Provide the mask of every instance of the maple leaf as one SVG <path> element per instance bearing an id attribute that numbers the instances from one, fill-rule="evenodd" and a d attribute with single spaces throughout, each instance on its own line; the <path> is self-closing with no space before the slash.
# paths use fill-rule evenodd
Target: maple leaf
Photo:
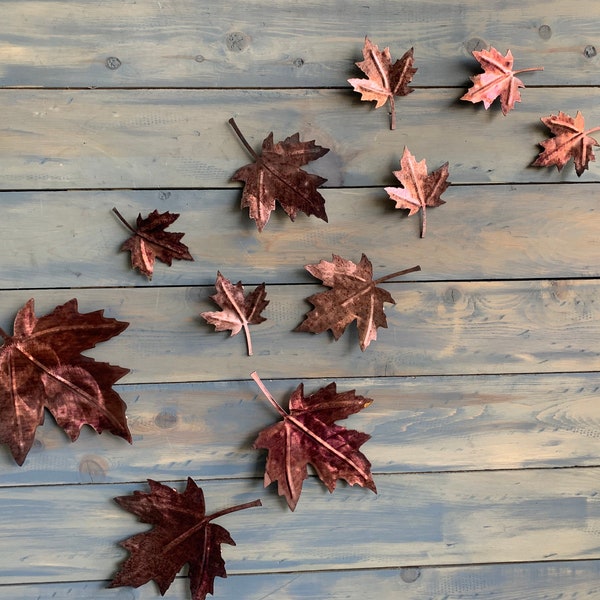
<path id="1" fill-rule="evenodd" d="M 224 543 L 236 545 L 228 531 L 219 525 L 211 523 L 214 519 L 233 512 L 256 506 L 261 506 L 261 501 L 257 500 L 225 509 L 206 516 L 203 490 L 189 477 L 183 494 L 149 478 L 150 493 L 134 491 L 133 495 L 116 497 L 116 501 L 121 507 L 139 517 L 142 522 L 155 525 L 150 531 L 139 533 L 120 543 L 130 554 L 113 580 L 109 587 L 129 586 L 137 588 L 151 580 L 156 582 L 162 596 L 166 592 L 176 575 L 185 564 L 189 562 L 189 575 L 192 600 L 204 600 L 207 594 L 213 594 L 215 576 L 226 578 L 225 563 L 222 557 L 220 545 Z"/>
<path id="2" fill-rule="evenodd" d="M 337 393 L 335 383 L 331 383 L 308 397 L 304 396 L 303 383 L 292 394 L 289 401 L 289 414 L 277 403 L 255 372 L 250 375 L 283 419 L 279 422 L 261 431 L 254 443 L 255 448 L 268 450 L 264 481 L 265 487 L 277 480 L 279 495 L 285 496 L 289 507 L 293 512 L 301 494 L 303 481 L 308 476 L 307 467 L 309 463 L 315 468 L 318 476 L 331 493 L 339 479 L 344 479 L 351 485 L 357 484 L 376 492 L 376 487 L 370 472 L 371 464 L 358 448 L 369 439 L 370 435 L 336 425 L 335 421 L 344 419 L 370 405 L 373 399 L 355 395 L 355 390 Z"/>
<path id="3" fill-rule="evenodd" d="M 180 241 L 185 234 L 178 232 L 165 232 L 166 228 L 179 218 L 180 214 L 167 212 L 159 213 L 156 209 L 143 219 L 140 212 L 137 217 L 136 228 L 131 227 L 115 207 L 113 211 L 124 225 L 134 234 L 122 244 L 121 251 L 131 251 L 132 268 L 137 268 L 150 279 L 152 280 L 155 258 L 170 266 L 173 259 L 194 261 L 187 246 Z"/>
<path id="4" fill-rule="evenodd" d="M 80 354 L 83 350 L 92 348 L 98 343 L 116 336 L 127 327 L 128 323 L 104 317 L 102 310 L 79 314 L 76 298 L 56 307 L 52 312 L 37 319 L 34 312 L 34 300 L 30 299 L 17 313 L 14 323 L 14 333 L 11 337 L 0 328 L 0 335 L 4 341 L 0 349 L 0 442 L 7 444 L 17 464 L 22 465 L 33 443 L 36 429 L 44 420 L 44 408 L 48 408 L 59 426 L 63 428 L 72 441 L 76 440 L 84 423 L 90 425 L 100 434 L 104 429 L 131 442 L 131 435 L 128 429 L 125 415 L 126 405 L 111 386 L 130 370 L 101 362 Z"/>
<path id="5" fill-rule="evenodd" d="M 244 137 L 232 117 L 229 122 L 243 144 L 255 161 L 238 169 L 231 179 L 245 182 L 242 198 L 241 208 L 249 207 L 249 215 L 256 223 L 259 233 L 266 226 L 277 200 L 293 222 L 299 210 L 309 216 L 313 215 L 327 222 L 327 217 L 324 206 L 325 200 L 316 188 L 328 180 L 316 175 L 305 172 L 300 167 L 325 155 L 330 149 L 316 145 L 314 140 L 301 143 L 298 132 L 274 145 L 272 131 L 263 142 L 261 155 L 257 154 Z"/>
<path id="6" fill-rule="evenodd" d="M 372 265 L 367 256 L 363 254 L 358 264 L 333 254 L 333 262 L 321 260 L 318 264 L 306 265 L 305 269 L 332 289 L 309 296 L 308 300 L 315 308 L 306 315 L 305 319 L 294 331 L 321 333 L 328 329 L 332 331 L 334 337 L 337 341 L 348 325 L 356 319 L 359 335 L 359 341 L 362 352 L 377 336 L 377 327 L 387 327 L 387 321 L 383 306 L 385 302 L 395 304 L 391 295 L 384 289 L 377 287 L 377 284 L 408 273 L 421 270 L 419 265 L 373 280 Z"/>
<path id="7" fill-rule="evenodd" d="M 514 104 L 521 101 L 519 89 L 525 87 L 520 79 L 515 75 L 526 72 L 543 70 L 543 67 L 534 67 L 512 71 L 513 57 L 509 49 L 504 57 L 494 46 L 487 50 L 473 51 L 472 54 L 484 69 L 484 73 L 471 77 L 473 85 L 461 99 L 472 103 L 483 102 L 486 110 L 496 98 L 500 97 L 501 108 L 504 115 L 514 108 Z"/>
<path id="8" fill-rule="evenodd" d="M 366 37 L 363 49 L 364 60 L 355 64 L 367 75 L 368 79 L 354 78 L 348 80 L 356 92 L 361 93 L 361 101 L 376 101 L 376 108 L 380 108 L 388 101 L 390 106 L 390 129 L 394 130 L 396 125 L 395 106 L 395 96 L 405 96 L 415 90 L 408 86 L 417 70 L 413 68 L 414 56 L 414 48 L 410 48 L 405 54 L 392 65 L 391 55 L 388 46 L 382 51 Z"/>
<path id="9" fill-rule="evenodd" d="M 223 310 L 214 312 L 204 312 L 200 314 L 206 321 L 215 326 L 216 331 L 231 330 L 231 336 L 238 334 L 243 327 L 246 338 L 248 355 L 253 355 L 251 339 L 248 324 L 259 324 L 267 319 L 260 314 L 270 302 L 266 298 L 265 283 L 260 284 L 255 290 L 244 296 L 244 289 L 241 281 L 234 285 L 218 271 L 215 286 L 218 292 L 210 298 Z"/>
<path id="10" fill-rule="evenodd" d="M 579 177 L 588 167 L 589 160 L 596 161 L 592 147 L 600 145 L 590 134 L 600 130 L 600 126 L 585 131 L 584 117 L 578 110 L 575 119 L 561 111 L 556 115 L 551 115 L 540 119 L 549 128 L 555 137 L 539 142 L 544 149 L 532 164 L 532 166 L 556 166 L 559 171 L 563 168 L 570 158 L 574 159 L 576 172 Z"/>
<path id="11" fill-rule="evenodd" d="M 395 201 L 397 209 L 408 209 L 410 216 L 421 210 L 421 239 L 426 234 L 426 208 L 438 206 L 445 203 L 440 197 L 450 184 L 447 180 L 448 174 L 448 162 L 438 169 L 428 174 L 425 160 L 418 162 L 405 146 L 400 162 L 401 170 L 393 172 L 403 186 L 402 188 L 389 187 L 385 188 L 391 199 Z"/>

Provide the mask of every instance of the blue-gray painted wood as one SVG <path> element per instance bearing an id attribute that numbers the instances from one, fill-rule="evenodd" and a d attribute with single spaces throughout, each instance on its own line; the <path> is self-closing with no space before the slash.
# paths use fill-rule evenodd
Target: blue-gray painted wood
<path id="1" fill-rule="evenodd" d="M 482 563 L 600 559 L 596 533 L 600 522 L 600 506 L 597 501 L 598 468 L 573 469 L 392 475 L 379 475 L 375 479 L 379 494 L 363 489 L 341 485 L 331 494 L 315 479 L 305 480 L 300 501 L 293 514 L 272 488 L 263 489 L 261 479 L 202 481 L 208 513 L 236 504 L 260 498 L 264 506 L 237 512 L 218 519 L 230 532 L 237 545 L 222 549 L 230 574 L 316 570 L 472 564 L 474 555 Z M 112 498 L 148 488 L 139 484 L 13 487 L 0 489 L 0 527 L 11 543 L 0 548 L 0 575 L 4 583 L 81 581 L 111 578 L 127 553 L 114 542 L 150 528 L 116 505 Z"/>
<path id="2" fill-rule="evenodd" d="M 598 11 L 594 0 L 566 3 L 560 0 L 539 0 L 484 3 L 477 0 L 445 1 L 375 0 L 368 3 L 305 1 L 301 3 L 263 0 L 232 1 L 190 0 L 131 1 L 107 0 L 93 4 L 81 1 L 47 0 L 41 3 L 24 0 L 3 0 L 4 43 L 0 47 L 0 84 L 8 86 L 117 87 L 295 87 L 348 86 L 346 79 L 363 75 L 353 64 L 360 59 L 365 34 L 382 47 L 389 45 L 394 59 L 414 45 L 418 71 L 413 83 L 418 86 L 465 86 L 478 67 L 470 52 L 493 44 L 502 52 L 512 48 L 516 67 L 544 65 L 544 73 L 523 75 L 525 85 L 598 85 L 597 33 L 593 16 Z"/>
<path id="3" fill-rule="evenodd" d="M 379 598 L 401 598 L 405 600 L 417 600 L 445 598 L 454 600 L 459 598 L 472 600 L 483 597 L 493 600 L 547 600 L 553 598 L 567 597 L 574 600 L 588 599 L 600 593 L 600 561 L 576 561 L 488 565 L 477 565 L 465 567 L 412 567 L 347 571 L 302 572 L 242 575 L 233 575 L 215 581 L 215 597 L 224 600 L 263 600 L 270 597 L 279 600 L 362 600 L 370 597 L 375 589 Z M 139 588 L 106 588 L 108 581 L 32 584 L 0 586 L 0 598 L 7 600 L 95 600 L 102 598 L 109 600 L 147 600 L 157 598 L 157 587 L 151 583 Z M 179 576 L 164 596 L 167 600 L 178 600 L 189 597 L 188 579 Z"/>
<path id="4" fill-rule="evenodd" d="M 336 253 L 357 260 L 364 251 L 385 268 L 395 270 L 411 264 L 422 264 L 422 270 L 403 277 L 405 281 L 517 279 L 596 277 L 600 274 L 600 247 L 598 237 L 600 214 L 596 209 L 599 184 L 552 186 L 548 185 L 452 186 L 444 193 L 445 205 L 428 211 L 428 230 L 425 239 L 419 239 L 419 214 L 407 219 L 407 211 L 397 210 L 382 188 L 324 189 L 329 222 L 299 214 L 294 223 L 278 208 L 261 234 L 245 210 L 240 210 L 241 190 L 165 190 L 78 192 L 19 192 L 2 194 L 3 219 L 0 223 L 4 252 L 0 267 L 1 288 L 29 288 L 33 279 L 37 288 L 199 285 L 214 285 L 218 269 L 228 278 L 251 285 L 261 283 L 309 283 L 314 280 L 302 267 Z M 153 280 L 131 269 L 129 254 L 118 251 L 129 234 L 110 211 L 115 206 L 131 222 L 155 209 L 181 214 L 168 231 L 181 231 L 196 262 L 175 261 L 170 268 L 157 261 Z"/>
<path id="5" fill-rule="evenodd" d="M 432 472 L 465 470 L 543 468 L 598 465 L 600 452 L 599 422 L 597 407 L 600 379 L 597 373 L 571 374 L 564 373 L 543 375 L 483 376 L 336 379 L 339 392 L 354 389 L 357 393 L 373 399 L 371 406 L 339 424 L 372 435 L 363 448 L 375 473 Z M 263 476 L 266 452 L 251 448 L 257 433 L 279 419 L 251 380 L 181 384 L 123 385 L 116 387 L 128 405 L 128 421 L 133 437 L 133 445 L 106 432 L 100 436 L 85 426 L 78 441 L 72 444 L 49 415 L 44 425 L 38 429 L 34 445 L 22 468 L 17 468 L 5 447 L 0 451 L 0 486 L 70 483 L 103 483 L 193 477 L 203 479 Z M 271 380 L 266 382 L 270 391 L 284 407 L 298 380 Z M 312 393 L 332 380 L 304 380 L 306 393 Z"/>
<path id="6" fill-rule="evenodd" d="M 529 167 L 541 150 L 538 144 L 550 134 L 539 118 L 561 110 L 574 116 L 580 109 L 589 128 L 600 124 L 600 88 L 532 88 L 523 91 L 525 101 L 506 117 L 496 108 L 485 111 L 482 106 L 458 101 L 462 89 L 419 89 L 399 101 L 397 131 L 390 131 L 388 113 L 354 97 L 350 90 L 79 90 L 3 90 L 3 99 L 10 107 L 11 118 L 0 126 L 0 162 L 3 167 L 0 189 L 11 190 L 93 188 L 189 188 L 240 187 L 230 179 L 238 168 L 252 161 L 227 122 L 233 116 L 250 143 L 257 149 L 271 130 L 278 141 L 298 131 L 302 140 L 315 140 L 331 152 L 308 166 L 310 170 L 328 179 L 327 187 L 368 186 L 382 187 L 397 183 L 391 172 L 398 169 L 404 145 L 420 160 L 425 158 L 430 171 L 449 161 L 449 179 L 454 183 L 554 183 L 579 181 L 571 164 L 563 169 Z M 582 181 L 600 181 L 600 165 L 592 162 Z"/>

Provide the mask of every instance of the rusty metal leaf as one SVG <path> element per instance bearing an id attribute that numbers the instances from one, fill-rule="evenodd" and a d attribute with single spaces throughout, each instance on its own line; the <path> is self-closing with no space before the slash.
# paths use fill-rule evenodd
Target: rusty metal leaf
<path id="1" fill-rule="evenodd" d="M 132 536 L 120 543 L 130 553 L 109 587 L 131 586 L 136 588 L 153 579 L 158 585 L 161 595 L 165 593 L 182 567 L 188 562 L 191 596 L 193 600 L 205 600 L 207 594 L 213 594 L 215 577 L 226 577 L 225 563 L 221 554 L 221 543 L 236 545 L 229 532 L 221 526 L 211 523 L 214 519 L 236 511 L 261 505 L 260 499 L 206 515 L 203 490 L 189 477 L 183 493 L 149 478 L 150 493 L 135 491 L 132 495 L 116 497 L 116 502 L 127 511 L 137 516 L 142 522 L 152 524 L 153 529 Z"/>
<path id="2" fill-rule="evenodd" d="M 293 222 L 299 210 L 309 216 L 313 215 L 327 222 L 327 216 L 325 210 L 325 200 L 316 188 L 328 181 L 317 175 L 308 173 L 300 167 L 325 155 L 330 149 L 316 145 L 314 140 L 301 143 L 298 132 L 275 144 L 272 131 L 263 142 L 261 154 L 256 153 L 249 144 L 232 117 L 229 122 L 244 146 L 252 156 L 255 162 L 242 167 L 233 174 L 232 180 L 245 182 L 241 205 L 242 208 L 249 208 L 249 215 L 256 223 L 259 232 L 263 230 L 276 206 L 277 200 Z"/>
<path id="3" fill-rule="evenodd" d="M 154 264 L 157 259 L 170 266 L 173 259 L 194 261 L 187 246 L 180 241 L 185 234 L 178 232 L 165 232 L 166 228 L 179 218 L 180 214 L 167 212 L 159 214 L 156 209 L 145 218 L 138 214 L 135 228 L 130 225 L 122 216 L 117 209 L 113 208 L 114 213 L 133 235 L 121 245 L 121 251 L 131 251 L 132 268 L 137 268 L 150 279 L 152 279 Z"/>
<path id="4" fill-rule="evenodd" d="M 355 395 L 354 390 L 338 393 L 334 382 L 305 398 L 303 384 L 299 385 L 289 398 L 289 414 L 277 403 L 255 372 L 250 375 L 282 418 L 279 422 L 261 431 L 254 443 L 255 448 L 268 450 L 264 481 L 265 487 L 277 480 L 279 495 L 284 496 L 290 509 L 294 510 L 301 494 L 303 482 L 308 474 L 306 465 L 311 464 L 329 491 L 333 492 L 339 479 L 343 479 L 351 485 L 356 484 L 376 492 L 376 487 L 370 472 L 371 463 L 358 449 L 371 437 L 367 434 L 335 425 L 336 420 L 344 419 L 370 405 L 373 399 Z"/>
<path id="5" fill-rule="evenodd" d="M 589 134 L 600 130 L 600 126 L 585 131 L 585 122 L 583 116 L 579 110 L 574 118 L 561 111 L 556 115 L 551 115 L 540 119 L 549 128 L 554 137 L 544 140 L 540 144 L 544 149 L 532 164 L 532 166 L 556 166 L 559 171 L 564 167 L 569 160 L 573 158 L 577 175 L 580 176 L 589 167 L 589 161 L 596 161 L 592 146 L 599 146 L 600 144 Z"/>
<path id="6" fill-rule="evenodd" d="M 246 338 L 248 355 L 252 356 L 253 350 L 248 324 L 260 324 L 267 319 L 260 315 L 269 303 L 266 299 L 265 283 L 264 282 L 244 296 L 244 288 L 241 281 L 234 285 L 218 271 L 215 285 L 217 293 L 210 298 L 223 310 L 212 312 L 204 312 L 200 314 L 206 321 L 215 326 L 216 331 L 231 330 L 231 336 L 238 334 L 243 327 Z"/>
<path id="7" fill-rule="evenodd" d="M 400 163 L 401 169 L 393 173 L 403 186 L 402 188 L 386 187 L 385 190 L 396 203 L 396 208 L 409 210 L 409 216 L 421 211 L 421 230 L 420 237 L 424 238 L 426 231 L 426 207 L 435 207 L 445 203 L 441 198 L 441 194 L 447 189 L 450 184 L 447 180 L 448 174 L 448 162 L 438 169 L 428 174 L 426 163 L 424 159 L 418 162 L 405 146 Z"/>
<path id="8" fill-rule="evenodd" d="M 526 72 L 543 70 L 543 67 L 535 67 L 516 70 L 512 70 L 514 60 L 510 49 L 504 57 L 494 46 L 487 50 L 475 51 L 471 52 L 485 72 L 470 78 L 474 85 L 460 99 L 474 103 L 482 102 L 487 110 L 495 99 L 500 97 L 501 109 L 504 115 L 514 108 L 515 102 L 521 102 L 520 88 L 525 87 L 520 79 L 515 75 Z"/>
<path id="9" fill-rule="evenodd" d="M 309 296 L 308 300 L 315 308 L 306 315 L 305 319 L 294 331 L 321 333 L 329 329 L 337 341 L 350 323 L 357 321 L 360 348 L 363 352 L 372 341 L 377 339 L 377 327 L 387 327 L 387 321 L 384 311 L 384 303 L 396 304 L 389 292 L 376 286 L 380 283 L 408 273 L 420 270 L 419 266 L 407 269 L 373 280 L 372 264 L 364 253 L 358 264 L 334 254 L 332 262 L 321 260 L 318 264 L 306 265 L 305 269 L 332 289 Z"/>
<path id="10" fill-rule="evenodd" d="M 102 310 L 86 313 L 79 313 L 76 298 L 56 307 L 50 314 L 37 318 L 34 312 L 34 300 L 30 299 L 18 312 L 14 322 L 14 332 L 11 337 L 0 328 L 0 335 L 4 341 L 0 349 L 0 442 L 7 444 L 17 464 L 22 465 L 33 443 L 36 429 L 44 420 L 44 408 L 48 409 L 73 442 L 77 440 L 83 424 L 91 425 L 99 434 L 105 430 L 132 442 L 125 415 L 126 405 L 111 386 L 127 373 L 128 369 L 97 361 L 79 353 L 120 334 L 129 324 L 105 317 Z"/>
<path id="11" fill-rule="evenodd" d="M 359 78 L 353 78 L 348 80 L 356 92 L 361 93 L 361 101 L 376 101 L 375 108 L 379 108 L 389 101 L 390 108 L 390 129 L 396 129 L 395 96 L 405 96 L 415 90 L 408 85 L 418 69 L 413 67 L 414 59 L 414 48 L 410 48 L 403 56 L 392 64 L 391 54 L 388 46 L 382 51 L 366 37 L 363 49 L 364 60 L 355 64 L 367 75 L 367 79 Z"/>

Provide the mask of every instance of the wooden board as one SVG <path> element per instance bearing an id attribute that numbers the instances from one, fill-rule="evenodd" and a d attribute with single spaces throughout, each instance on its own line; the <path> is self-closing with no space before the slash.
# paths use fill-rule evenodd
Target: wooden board
<path id="1" fill-rule="evenodd" d="M 360 76 L 353 62 L 360 60 L 364 36 L 368 35 L 382 48 L 389 45 L 395 58 L 413 45 L 419 71 L 413 82 L 417 86 L 465 86 L 478 67 L 470 52 L 493 45 L 503 52 L 511 48 L 518 66 L 545 66 L 544 74 L 529 75 L 525 85 L 598 85 L 597 31 L 592 16 L 597 8 L 594 0 L 569 3 L 558 0 L 509 1 L 497 4 L 468 0 L 457 3 L 446 0 L 421 2 L 376 0 L 368 3 L 307 1 L 300 4 L 262 0 L 217 4 L 210 0 L 104 1 L 95 4 L 79 1 L 50 0 L 26 2 L 11 0 L 2 3 L 6 34 L 0 47 L 0 83 L 12 86 L 117 87 L 298 87 L 347 86 L 346 78 Z"/>
<path id="2" fill-rule="evenodd" d="M 573 185 L 451 186 L 443 196 L 447 204 L 428 211 L 428 230 L 425 239 L 419 239 L 420 215 L 407 218 L 407 211 L 397 210 L 382 188 L 324 189 L 329 222 L 299 214 L 293 224 L 281 209 L 276 210 L 264 231 L 259 234 L 247 210 L 240 211 L 241 190 L 164 190 L 81 192 L 28 192 L 4 194 L 3 210 L 6 217 L 0 224 L 0 235 L 6 248 L 0 267 L 0 285 L 5 289 L 30 287 L 33 277 L 37 288 L 75 288 L 84 287 L 214 285 L 218 269 L 233 281 L 242 280 L 245 284 L 272 283 L 309 283 L 315 280 L 302 268 L 337 253 L 357 261 L 365 251 L 381 270 L 395 271 L 418 263 L 423 270 L 404 276 L 402 280 L 430 281 L 596 277 L 600 274 L 600 214 L 596 209 L 599 184 Z M 177 261 L 169 268 L 157 261 L 153 280 L 131 270 L 129 255 L 118 250 L 129 234 L 110 211 L 115 206 L 133 224 L 138 214 L 145 216 L 153 210 L 176 212 L 181 216 L 168 230 L 181 231 L 196 262 Z M 468 240 L 468 251 L 457 241 Z M 373 240 L 384 240 L 374 248 Z"/>
<path id="3" fill-rule="evenodd" d="M 530 167 L 540 151 L 539 142 L 550 135 L 539 119 L 560 110 L 574 116 L 580 109 L 590 127 L 600 124 L 600 88 L 550 88 L 525 90 L 526 101 L 505 118 L 500 111 L 458 101 L 460 89 L 421 89 L 399 101 L 397 131 L 390 131 L 387 112 L 359 100 L 350 90 L 28 90 L 4 90 L 3 99 L 10 107 L 10 119 L 0 127 L 0 160 L 3 166 L 2 188 L 8 190 L 95 188 L 189 188 L 240 187 L 230 179 L 238 168 L 252 161 L 227 122 L 233 116 L 250 143 L 257 149 L 271 130 L 278 141 L 298 131 L 302 140 L 314 139 L 331 152 L 309 165 L 308 169 L 328 179 L 328 187 L 378 186 L 398 184 L 392 173 L 398 166 L 405 144 L 419 160 L 425 158 L 430 171 L 448 162 L 451 183 L 554 183 L 579 180 L 571 164 L 563 169 Z M 600 168 L 592 162 L 584 182 L 600 181 Z"/>
<path id="4" fill-rule="evenodd" d="M 338 391 L 356 389 L 356 393 L 373 399 L 373 405 L 344 422 L 347 427 L 367 432 L 373 437 L 363 448 L 376 474 L 395 473 L 598 466 L 599 446 L 597 400 L 600 378 L 597 373 L 539 375 L 336 379 Z M 63 431 L 56 426 L 50 416 L 38 430 L 35 444 L 22 468 L 17 469 L 4 446 L 0 466 L 0 486 L 69 483 L 108 483 L 118 481 L 185 479 L 191 473 L 200 479 L 262 476 L 266 454 L 251 447 L 258 432 L 278 419 L 253 382 L 248 380 L 182 384 L 124 385 L 116 387 L 128 406 L 128 422 L 133 436 L 133 446 L 108 433 L 98 435 L 86 427 L 76 443 L 69 444 Z M 294 380 L 271 380 L 266 383 L 273 396 L 287 409 L 287 399 L 298 383 Z M 331 380 L 305 380 L 305 391 L 312 394 Z"/>
<path id="5" fill-rule="evenodd" d="M 261 480 L 203 481 L 208 513 L 260 497 L 264 506 L 227 515 L 218 521 L 229 530 L 238 545 L 222 549 L 231 574 L 436 565 L 457 565 L 473 562 L 474 555 L 480 563 L 599 559 L 597 532 L 600 525 L 600 507 L 597 500 L 598 468 L 508 471 L 500 474 L 493 472 L 384 475 L 375 478 L 379 494 L 367 490 L 341 487 L 330 495 L 319 481 L 305 481 L 306 495 L 292 513 L 271 490 L 263 492 Z M 0 526 L 14 544 L 0 548 L 0 573 L 5 583 L 62 581 L 67 570 L 76 581 L 110 578 L 126 553 L 113 542 L 149 528 L 124 511 L 117 511 L 112 497 L 130 494 L 141 486 L 126 484 L 98 485 L 19 487 L 0 489 Z M 352 534 L 352 546 L 347 546 L 349 530 Z M 319 517 L 326 511 L 327 519 Z"/>

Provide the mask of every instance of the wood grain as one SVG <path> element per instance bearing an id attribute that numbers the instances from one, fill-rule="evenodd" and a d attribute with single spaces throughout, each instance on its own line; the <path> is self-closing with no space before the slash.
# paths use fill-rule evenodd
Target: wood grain
<path id="1" fill-rule="evenodd" d="M 373 399 L 373 405 L 340 424 L 369 433 L 372 437 L 363 449 L 375 473 L 425 472 L 594 466 L 599 464 L 600 444 L 597 398 L 600 387 L 599 373 L 559 374 L 540 375 L 337 379 L 338 391 L 352 390 Z M 106 433 L 99 435 L 86 426 L 77 442 L 72 444 L 49 416 L 37 432 L 35 444 L 23 467 L 17 469 L 5 446 L 1 449 L 0 486 L 69 483 L 106 483 L 184 478 L 190 475 L 204 480 L 243 477 L 262 477 L 266 454 L 251 447 L 259 431 L 275 422 L 278 418 L 250 379 L 239 381 L 151 385 L 122 385 L 116 387 L 128 405 L 127 413 L 134 444 Z M 267 383 L 272 394 L 287 408 L 287 399 L 299 381 L 273 380 Z M 305 380 L 305 392 L 312 393 L 332 380 Z"/>
<path id="2" fill-rule="evenodd" d="M 82 192 L 7 192 L 0 197 L 5 217 L 0 224 L 0 234 L 5 248 L 0 267 L 1 288 L 27 288 L 34 279 L 36 288 L 192 285 L 213 285 L 219 269 L 232 280 L 247 283 L 309 283 L 314 280 L 302 267 L 336 253 L 357 260 L 364 251 L 384 269 L 397 270 L 420 263 L 422 271 L 405 276 L 402 280 L 467 280 L 596 277 L 600 274 L 600 214 L 596 209 L 599 184 L 583 185 L 453 186 L 444 193 L 446 204 L 428 212 L 429 227 L 425 239 L 419 239 L 419 215 L 407 219 L 405 211 L 396 210 L 383 189 L 371 188 L 323 190 L 329 222 L 300 215 L 293 224 L 282 211 L 277 211 L 261 235 L 245 211 L 239 210 L 241 190 L 162 190 Z M 152 210 L 177 212 L 182 216 L 168 230 L 185 232 L 184 240 L 195 258 L 195 263 L 174 261 L 172 268 L 157 262 L 152 282 L 130 268 L 129 253 L 119 253 L 120 246 L 129 234 L 110 211 L 116 205 L 132 224 L 139 213 L 145 216 Z"/>
<path id="3" fill-rule="evenodd" d="M 293 331 L 311 308 L 304 298 L 328 288 L 318 286 L 269 286 L 266 291 L 270 304 L 264 313 L 268 320 L 251 329 L 255 355 L 248 358 L 243 337 L 231 337 L 225 332 L 218 333 L 198 316 L 200 312 L 214 309 L 209 299 L 215 288 L 159 288 L 71 290 L 32 290 L 4 291 L 0 293 L 1 327 L 11 332 L 13 316 L 30 297 L 36 298 L 36 314 L 42 315 L 75 296 L 79 299 L 81 312 L 106 308 L 106 315 L 130 322 L 129 328 L 118 337 L 91 351 L 91 356 L 129 368 L 131 372 L 121 381 L 131 383 L 205 381 L 247 379 L 250 372 L 256 369 L 263 378 L 281 378 L 283 373 L 296 379 L 315 377 L 345 377 L 593 371 L 600 367 L 598 284 L 597 280 L 543 281 L 420 283 L 389 283 L 385 286 L 396 300 L 397 305 L 387 305 L 388 329 L 379 329 L 378 338 L 364 353 L 359 349 L 355 324 L 336 343 L 328 332 L 318 335 Z M 389 272 L 375 266 L 375 274 Z"/>
<path id="4" fill-rule="evenodd" d="M 271 596 L 280 600 L 362 600 L 376 590 L 379 598 L 392 598 L 400 596 L 404 600 L 422 600 L 426 598 L 449 598 L 456 597 L 471 598 L 483 595 L 492 600 L 544 600 L 561 595 L 576 599 L 595 596 L 600 591 L 598 561 L 588 560 L 522 564 L 476 565 L 465 567 L 411 567 L 384 569 L 282 573 L 242 575 L 229 575 L 226 580 L 217 579 L 215 583 L 215 596 L 222 600 L 262 600 Z M 9 585 L 0 587 L 0 598 L 7 600 L 31 599 L 44 600 L 95 600 L 100 597 L 115 600 L 149 600 L 157 597 L 157 588 L 151 583 L 134 590 L 130 588 L 106 588 L 108 581 Z M 164 596 L 167 600 L 179 600 L 189 594 L 188 579 L 179 576 Z"/>
<path id="5" fill-rule="evenodd" d="M 298 131 L 303 141 L 313 139 L 332 150 L 308 168 L 326 178 L 328 187 L 384 186 L 395 183 L 392 171 L 397 170 L 404 145 L 420 160 L 425 157 L 430 171 L 448 161 L 451 183 L 556 183 L 578 180 L 571 163 L 565 169 L 529 167 L 540 151 L 539 142 L 549 135 L 539 118 L 560 110 L 573 115 L 580 109 L 590 127 L 600 124 L 600 88 L 525 89 L 523 104 L 505 118 L 499 110 L 487 110 L 458 100 L 461 92 L 455 89 L 423 89 L 407 96 L 398 112 L 398 129 L 390 132 L 387 113 L 356 99 L 349 90 L 202 90 L 55 90 L 4 90 L 3 99 L 10 107 L 10 118 L 0 127 L 0 160 L 3 166 L 2 190 L 97 188 L 189 188 L 240 187 L 230 180 L 235 171 L 251 160 L 226 121 L 233 115 L 251 144 L 257 149 L 271 130 L 277 141 Z M 600 167 L 593 163 L 580 181 L 600 181 Z"/>
<path id="6" fill-rule="evenodd" d="M 598 559 L 597 531 L 600 526 L 600 506 L 597 500 L 598 468 L 574 469 L 396 475 L 380 475 L 375 479 L 379 493 L 341 486 L 330 495 L 319 481 L 306 480 L 296 512 L 292 514 L 271 489 L 263 491 L 260 479 L 202 482 L 208 513 L 236 503 L 262 498 L 263 507 L 220 518 L 219 523 L 229 529 L 238 546 L 223 549 L 229 574 L 440 565 L 459 565 L 476 560 L 483 563 Z M 131 484 L 95 485 L 3 488 L 0 492 L 0 527 L 13 543 L 0 548 L 0 573 L 5 584 L 21 582 L 61 582 L 67 577 L 81 581 L 111 578 L 126 553 L 115 542 L 148 528 L 116 505 L 112 498 L 146 488 Z M 352 522 L 353 542 L 349 549 L 348 545 L 348 524 Z"/>
<path id="7" fill-rule="evenodd" d="M 0 50 L 0 83 L 11 86 L 110 87 L 300 87 L 347 86 L 346 78 L 359 75 L 353 63 L 361 58 L 362 43 L 366 34 L 382 47 L 389 45 L 395 58 L 414 45 L 418 70 L 415 86 L 463 86 L 477 69 L 470 51 L 493 45 L 503 52 L 510 47 L 519 66 L 545 66 L 544 74 L 529 76 L 525 85 L 598 85 L 598 58 L 592 49 L 598 40 L 593 16 L 599 13 L 594 0 L 566 3 L 560 0 L 495 2 L 432 0 L 421 2 L 375 0 L 367 3 L 306 1 L 302 4 L 253 0 L 241 4 L 225 0 L 217 5 L 209 0 L 172 0 L 127 2 L 108 0 L 98 3 L 60 0 L 38 1 L 8 0 L 2 2 L 5 34 Z"/>

